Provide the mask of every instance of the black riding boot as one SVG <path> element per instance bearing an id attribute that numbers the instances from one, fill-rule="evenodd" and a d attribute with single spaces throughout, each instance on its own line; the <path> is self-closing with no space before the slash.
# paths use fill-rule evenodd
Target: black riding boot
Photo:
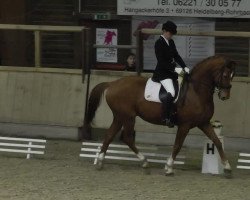
<path id="1" fill-rule="evenodd" d="M 167 95 L 162 99 L 163 115 L 162 117 L 165 122 L 167 126 L 171 128 L 175 126 L 174 125 L 172 121 L 171 120 L 171 116 L 172 112 L 173 102 L 174 98 L 172 97 L 171 93 L 167 93 Z"/>

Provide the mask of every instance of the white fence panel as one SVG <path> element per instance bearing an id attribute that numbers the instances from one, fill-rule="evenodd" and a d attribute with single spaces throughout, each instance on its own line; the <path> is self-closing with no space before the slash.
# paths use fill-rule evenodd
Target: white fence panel
<path id="1" fill-rule="evenodd" d="M 110 144 L 105 156 L 105 159 L 117 160 L 132 161 L 140 161 L 136 156 L 129 148 L 127 145 L 114 144 Z M 147 157 L 148 161 L 148 162 L 155 163 L 161 163 L 165 164 L 167 160 L 167 158 L 171 156 L 167 154 L 157 153 L 158 149 L 157 147 L 151 147 L 139 146 L 138 149 L 143 151 L 140 152 Z M 83 147 L 81 149 L 80 157 L 90 158 L 94 158 L 94 164 L 96 164 L 97 160 L 102 144 L 100 143 L 82 142 Z M 185 156 L 180 155 L 174 163 L 177 164 L 183 165 L 185 162 Z"/>
<path id="2" fill-rule="evenodd" d="M 17 153 L 19 153 L 26 154 L 26 158 L 29 159 L 30 159 L 32 154 L 34 154 L 43 155 L 44 153 L 46 140 L 38 139 L 22 138 L 4 137 L 0 137 L 0 152 Z"/>
<path id="3" fill-rule="evenodd" d="M 245 169 L 249 170 L 250 168 L 250 154 L 248 153 L 240 153 L 239 156 L 238 162 L 237 169 Z"/>

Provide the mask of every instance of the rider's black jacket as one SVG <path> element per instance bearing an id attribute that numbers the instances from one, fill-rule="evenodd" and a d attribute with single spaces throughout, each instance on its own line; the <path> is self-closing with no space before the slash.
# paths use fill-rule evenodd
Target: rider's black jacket
<path id="1" fill-rule="evenodd" d="M 169 46 L 167 43 L 164 38 L 161 35 L 160 37 L 155 43 L 155 52 L 157 59 L 157 65 L 154 72 L 153 76 L 153 80 L 158 82 L 165 79 L 169 78 L 175 80 L 179 77 L 175 71 L 176 66 L 175 62 L 179 64 L 182 68 L 183 68 L 187 67 L 183 60 L 180 56 L 176 48 L 175 44 L 173 40 L 169 40 Z"/>

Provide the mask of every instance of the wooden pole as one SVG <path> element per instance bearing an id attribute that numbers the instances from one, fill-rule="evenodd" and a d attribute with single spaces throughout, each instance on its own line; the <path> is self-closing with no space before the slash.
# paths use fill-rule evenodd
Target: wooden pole
<path id="1" fill-rule="evenodd" d="M 250 37 L 248 41 L 249 41 L 248 44 L 249 42 L 249 46 L 248 49 L 249 47 L 248 58 L 248 75 L 250 78 Z"/>
<path id="2" fill-rule="evenodd" d="M 57 26 L 39 25 L 29 25 L 11 24 L 0 24 L 0 29 L 7 30 L 17 30 L 34 31 L 45 31 L 62 32 L 81 32 L 84 27 L 80 26 Z"/>
<path id="3" fill-rule="evenodd" d="M 246 38 L 250 38 L 250 32 L 238 32 L 224 31 L 220 31 L 202 32 L 198 32 L 183 30 L 179 30 L 177 34 L 177 35 L 190 36 L 198 36 L 215 37 L 223 37 Z M 143 34 L 158 35 L 160 35 L 162 32 L 162 30 L 158 29 L 146 29 L 146 28 L 141 30 Z"/>
<path id="4" fill-rule="evenodd" d="M 82 30 L 81 35 L 81 42 L 82 40 L 81 45 L 81 63 L 82 67 L 81 65 L 82 69 L 82 83 L 84 83 L 85 77 L 85 69 L 84 69 L 86 65 L 86 54 L 87 50 L 86 43 L 86 30 Z"/>
<path id="5" fill-rule="evenodd" d="M 135 45 L 107 45 L 109 46 L 105 45 L 99 45 L 95 44 L 94 43 L 93 48 L 108 48 L 106 47 L 111 48 L 126 49 L 135 49 L 138 47 Z"/>
<path id="6" fill-rule="evenodd" d="M 136 47 L 137 45 L 136 51 L 137 63 L 136 70 L 139 77 L 140 75 L 143 70 L 143 39 L 141 30 L 138 30 L 136 36 Z"/>
<path id="7" fill-rule="evenodd" d="M 91 67 L 93 63 L 92 62 L 92 50 L 93 44 L 91 34 L 91 29 L 86 29 L 85 32 L 85 64 L 86 64 L 85 68 L 86 74 L 89 74 L 91 70 Z"/>
<path id="8" fill-rule="evenodd" d="M 39 31 L 34 31 L 35 48 L 35 67 L 41 67 L 41 32 Z"/>
<path id="9" fill-rule="evenodd" d="M 85 69 L 85 74 L 87 74 L 87 81 L 86 94 L 86 98 L 85 113 L 86 115 L 88 102 L 89 92 L 90 81 L 91 65 L 90 61 L 91 59 L 91 54 L 90 52 L 92 47 L 91 45 L 91 41 L 90 37 L 91 31 L 90 29 L 86 29 L 85 32 L 85 64 L 84 71 Z"/>
<path id="10" fill-rule="evenodd" d="M 85 125 L 86 116 L 87 118 L 88 108 L 89 91 L 90 89 L 90 79 L 92 63 L 92 51 L 91 51 L 93 46 L 92 41 L 91 35 L 91 31 L 90 29 L 86 29 L 85 34 L 85 68 L 84 66 L 85 71 L 84 75 L 87 74 L 87 79 L 86 92 L 85 105 L 84 122 Z M 90 130 L 84 130 L 85 127 L 83 125 L 83 129 L 82 136 L 84 139 L 89 139 L 92 137 L 91 134 Z"/>

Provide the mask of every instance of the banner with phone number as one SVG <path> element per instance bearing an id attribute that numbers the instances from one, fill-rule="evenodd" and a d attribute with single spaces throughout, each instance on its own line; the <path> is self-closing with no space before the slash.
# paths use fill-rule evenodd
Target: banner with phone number
<path id="1" fill-rule="evenodd" d="M 194 17 L 198 17 L 231 18 L 250 18 L 250 0 L 118 0 L 117 11 L 118 15 L 131 15 L 154 16 L 173 16 Z"/>

